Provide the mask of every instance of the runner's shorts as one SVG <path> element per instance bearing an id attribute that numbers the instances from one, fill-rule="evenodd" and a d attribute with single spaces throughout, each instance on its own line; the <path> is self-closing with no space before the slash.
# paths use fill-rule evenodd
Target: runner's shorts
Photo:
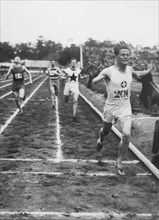
<path id="1" fill-rule="evenodd" d="M 12 87 L 12 91 L 15 92 L 19 92 L 20 89 L 25 89 L 25 87 L 24 83 L 21 83 L 13 82 Z"/>
<path id="2" fill-rule="evenodd" d="M 106 102 L 104 107 L 103 116 L 103 121 L 105 122 L 114 124 L 115 123 L 122 118 L 126 116 L 130 116 L 132 115 L 131 106 L 130 102 L 124 103 L 119 104 L 121 105 L 110 104 Z"/>
<path id="3" fill-rule="evenodd" d="M 78 96 L 79 94 L 79 88 L 78 84 L 68 83 L 65 84 L 64 93 L 65 96 L 73 95 Z"/>

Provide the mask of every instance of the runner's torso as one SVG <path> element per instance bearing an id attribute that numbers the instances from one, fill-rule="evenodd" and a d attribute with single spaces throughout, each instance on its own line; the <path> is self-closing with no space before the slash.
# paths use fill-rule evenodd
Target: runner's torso
<path id="1" fill-rule="evenodd" d="M 77 68 L 74 70 L 69 67 L 65 69 L 65 72 L 68 78 L 67 77 L 66 83 L 69 84 L 78 85 L 79 75 L 81 71 L 79 68 Z"/>
<path id="2" fill-rule="evenodd" d="M 16 66 L 14 64 L 11 71 L 13 75 L 13 83 L 23 84 L 24 82 L 24 74 L 25 70 L 23 66 Z"/>
<path id="3" fill-rule="evenodd" d="M 48 69 L 50 78 L 50 80 L 52 80 L 57 81 L 59 78 L 59 73 L 60 73 L 58 68 L 56 67 L 55 67 Z"/>
<path id="4" fill-rule="evenodd" d="M 105 101 L 109 104 L 121 105 L 130 102 L 130 88 L 132 81 L 132 70 L 130 66 L 127 66 L 125 72 L 120 72 L 115 66 L 111 66 L 110 68 L 109 66 L 109 80 L 106 80 L 107 97 L 107 101 Z"/>

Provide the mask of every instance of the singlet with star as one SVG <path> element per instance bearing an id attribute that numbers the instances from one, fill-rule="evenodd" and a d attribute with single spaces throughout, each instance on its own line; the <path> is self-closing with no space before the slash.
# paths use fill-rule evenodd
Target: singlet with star
<path id="1" fill-rule="evenodd" d="M 110 103 L 117 103 L 118 101 L 125 100 L 130 100 L 130 88 L 132 81 L 132 69 L 128 66 L 126 67 L 126 71 L 123 73 L 118 70 L 113 66 L 112 65 L 109 69 L 110 80 L 106 82 L 106 88 L 108 93 L 107 102 Z"/>
<path id="2" fill-rule="evenodd" d="M 65 73 L 67 76 L 67 82 L 70 83 L 78 83 L 79 73 L 80 75 L 81 70 L 78 68 L 74 69 L 76 70 L 69 68 L 71 67 L 69 67 L 65 69 Z"/>

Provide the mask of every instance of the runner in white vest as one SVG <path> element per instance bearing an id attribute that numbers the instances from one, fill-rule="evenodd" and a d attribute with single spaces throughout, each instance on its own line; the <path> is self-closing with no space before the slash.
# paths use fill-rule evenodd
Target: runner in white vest
<path id="1" fill-rule="evenodd" d="M 132 80 L 132 77 L 141 77 L 147 74 L 151 71 L 151 68 L 147 70 L 143 71 L 134 71 L 131 66 L 128 66 L 129 60 L 131 53 L 130 49 L 124 42 L 120 42 L 120 43 L 116 45 L 114 49 L 114 53 L 116 57 L 116 63 L 112 66 L 101 71 L 97 77 L 93 79 L 93 83 L 96 83 L 104 79 L 106 83 L 107 99 L 104 107 L 103 116 L 103 126 L 99 133 L 99 137 L 97 141 L 97 151 L 100 152 L 103 147 L 103 143 L 104 139 L 109 133 L 113 124 L 118 122 L 121 128 L 122 136 L 119 145 L 118 152 L 118 156 L 116 164 L 117 171 L 120 175 L 124 175 L 124 171 L 123 167 L 122 162 L 130 140 L 131 132 L 131 119 L 132 111 L 131 113 L 130 94 L 130 88 Z"/>
<path id="2" fill-rule="evenodd" d="M 70 67 L 66 68 L 64 72 L 65 72 L 66 77 L 66 81 L 64 91 L 65 99 L 65 103 L 67 103 L 69 99 L 69 96 L 72 95 L 73 99 L 73 121 L 76 121 L 76 116 L 77 108 L 79 93 L 79 76 L 81 72 L 81 68 L 80 70 L 77 66 L 77 61 L 74 57 L 71 61 Z"/>

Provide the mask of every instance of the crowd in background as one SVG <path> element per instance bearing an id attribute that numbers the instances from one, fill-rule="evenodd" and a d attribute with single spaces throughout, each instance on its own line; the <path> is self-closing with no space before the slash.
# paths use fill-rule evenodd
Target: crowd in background
<path id="1" fill-rule="evenodd" d="M 97 45 L 96 46 L 90 47 L 84 47 L 84 62 L 85 66 L 89 63 L 90 65 L 94 65 L 100 70 L 101 70 L 114 64 L 115 60 L 115 58 L 113 50 L 113 45 L 109 47 L 104 48 Z M 130 59 L 130 65 L 136 70 L 140 70 L 141 68 L 141 64 L 143 63 L 148 64 L 152 63 L 153 65 L 154 72 L 159 72 L 159 51 L 151 53 L 151 51 L 137 50 L 135 50 L 133 49 L 132 55 Z"/>

